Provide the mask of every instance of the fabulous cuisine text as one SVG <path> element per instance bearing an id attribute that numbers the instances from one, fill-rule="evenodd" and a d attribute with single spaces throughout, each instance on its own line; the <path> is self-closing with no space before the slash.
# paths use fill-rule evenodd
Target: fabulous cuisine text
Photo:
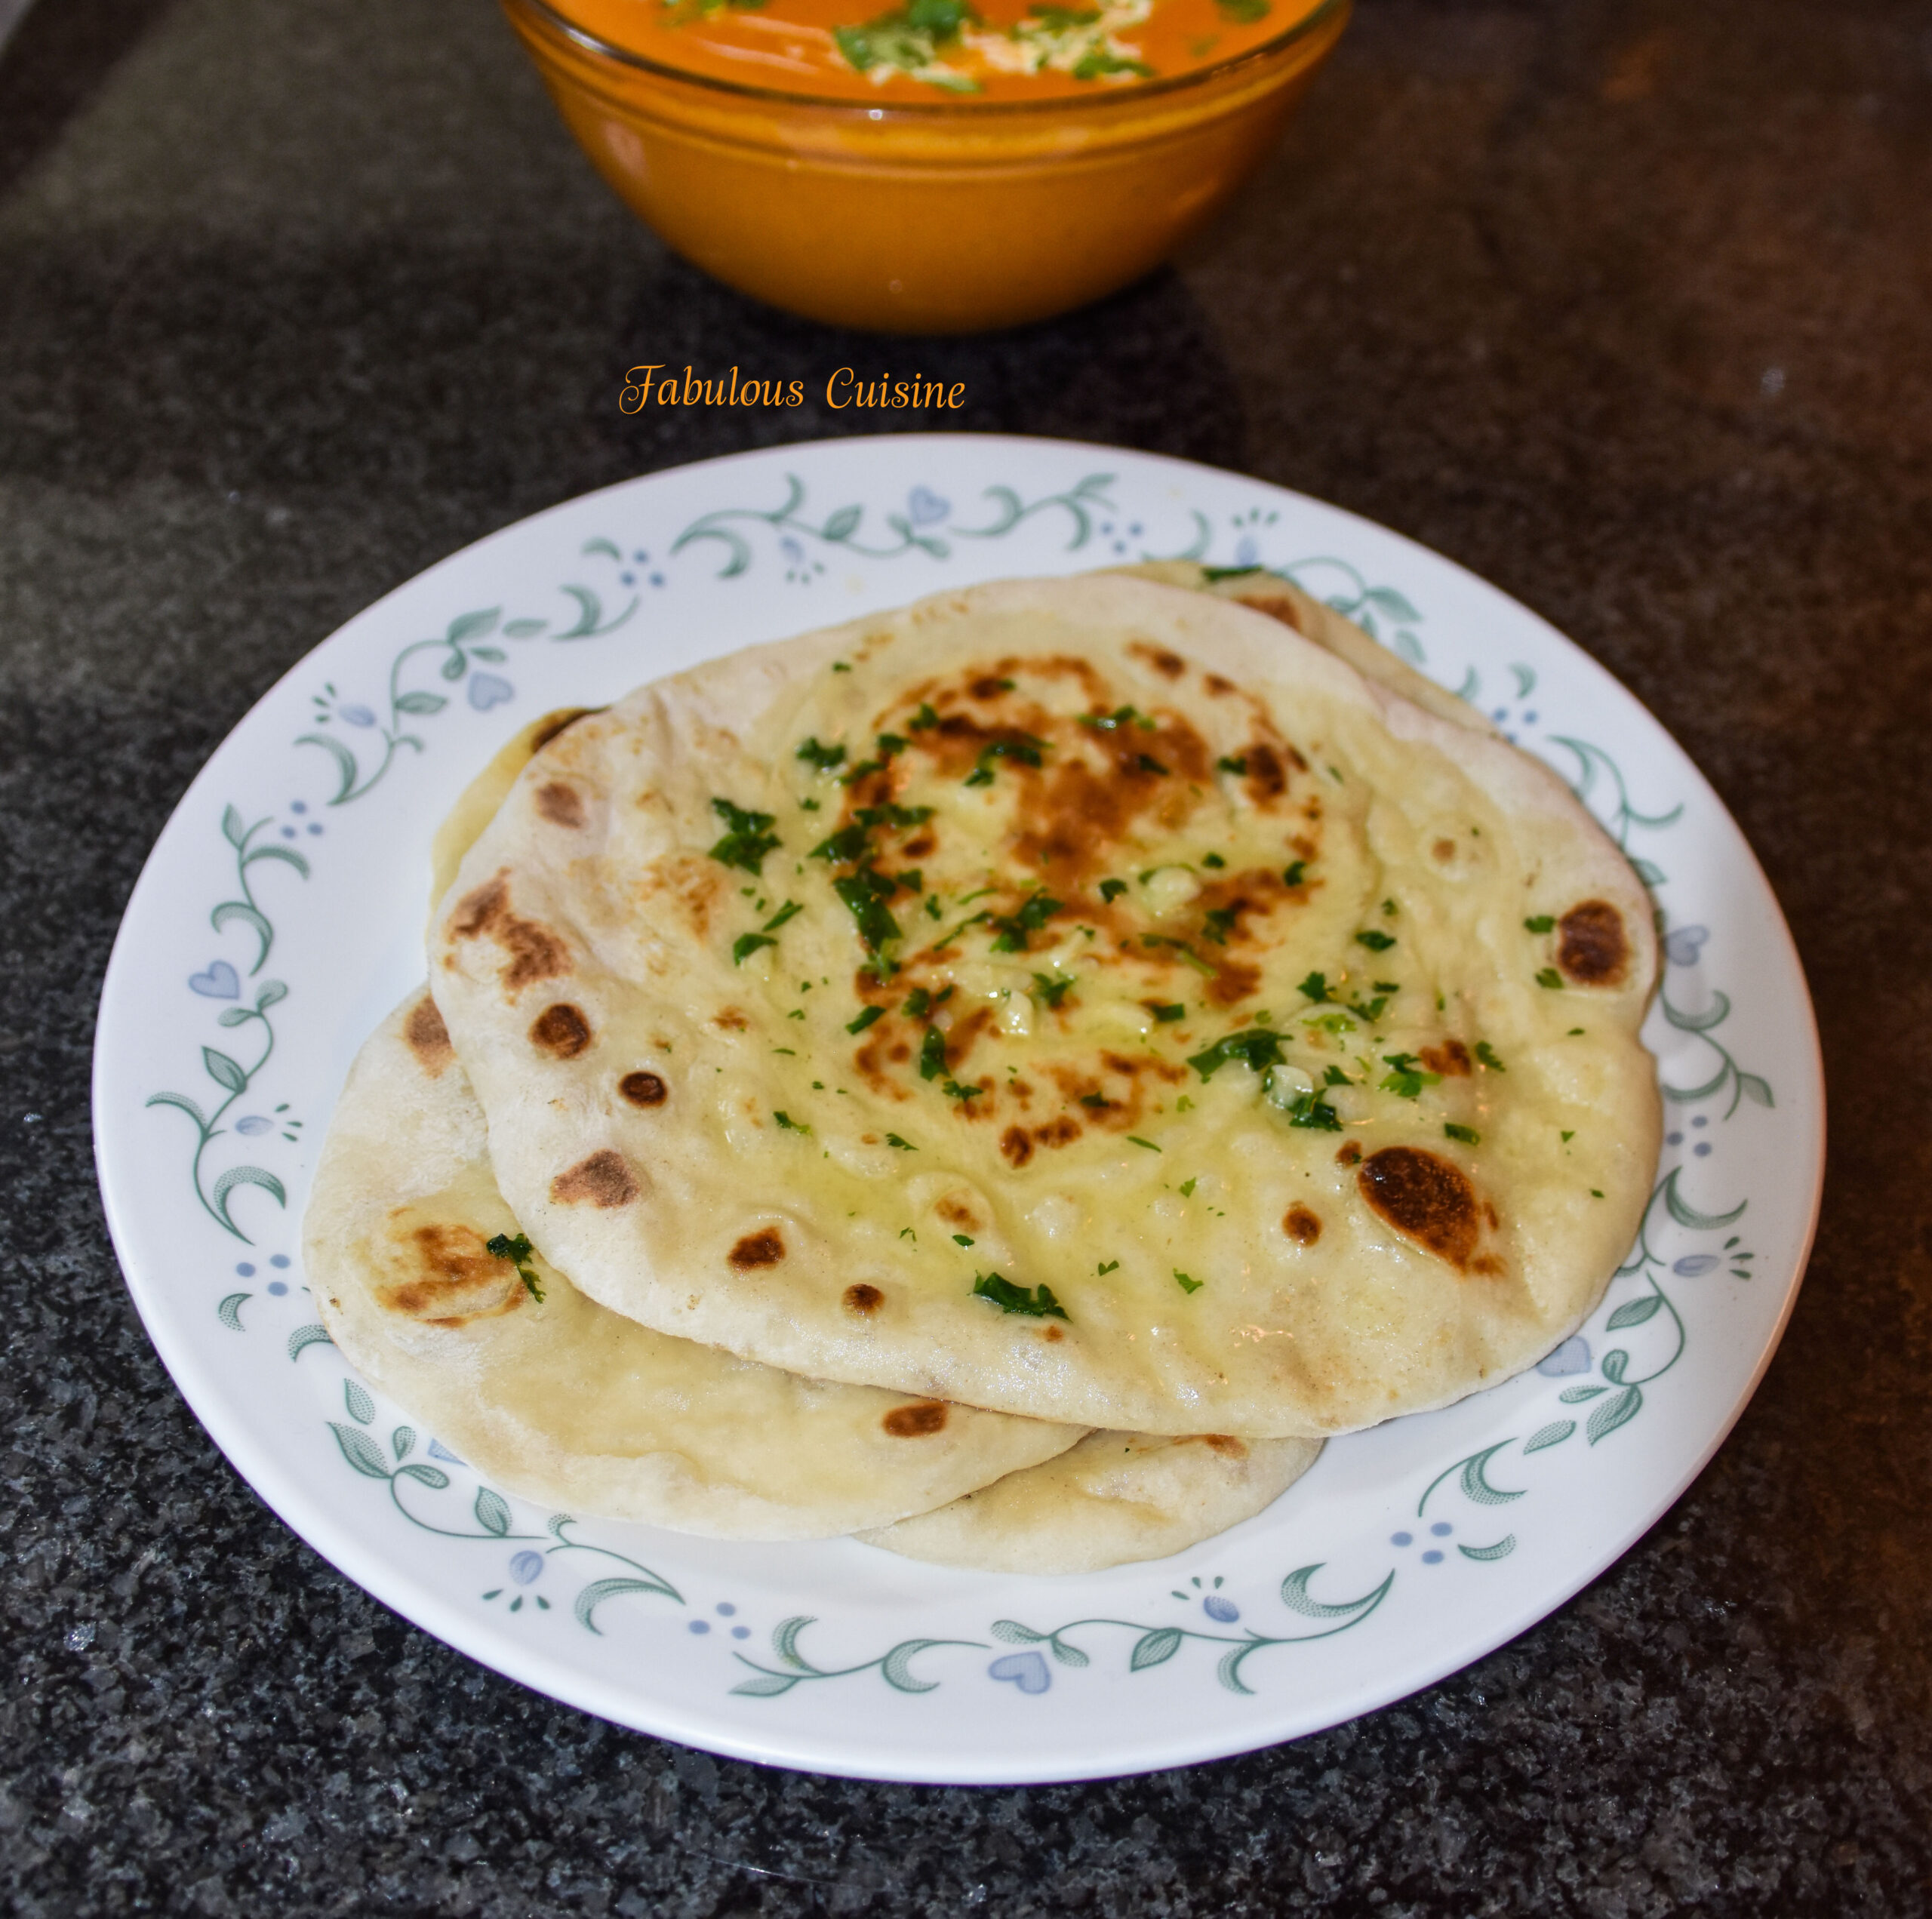
<path id="1" fill-rule="evenodd" d="M 617 403 L 622 413 L 635 415 L 648 404 L 669 406 L 755 406 L 792 408 L 806 404 L 805 383 L 801 380 L 744 379 L 735 365 L 728 377 L 699 377 L 691 365 L 664 380 L 663 363 L 635 365 L 627 371 Z M 965 384 L 930 381 L 921 374 L 895 379 L 889 372 L 868 379 L 848 366 L 834 371 L 825 383 L 824 403 L 835 411 L 851 407 L 886 410 L 959 409 L 965 404 Z"/>

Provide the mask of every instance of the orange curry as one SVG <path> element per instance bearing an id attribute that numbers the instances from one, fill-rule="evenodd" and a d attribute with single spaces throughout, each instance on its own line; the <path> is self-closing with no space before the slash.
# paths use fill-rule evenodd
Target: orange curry
<path id="1" fill-rule="evenodd" d="M 1320 0 L 1093 0 L 1070 5 L 1045 0 L 905 0 L 884 8 L 869 0 L 570 0 L 570 17 L 592 33 L 666 66 L 745 85 L 823 97 L 903 103 L 920 99 L 1011 101 L 1083 96 L 1150 79 L 1169 79 L 1239 55 L 1275 38 L 1315 11 Z"/>

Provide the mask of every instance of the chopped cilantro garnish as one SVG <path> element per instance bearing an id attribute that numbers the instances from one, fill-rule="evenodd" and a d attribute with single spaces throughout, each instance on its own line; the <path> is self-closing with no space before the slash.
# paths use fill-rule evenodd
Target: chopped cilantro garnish
<path id="1" fill-rule="evenodd" d="M 1284 869 L 1283 878 L 1284 884 L 1291 888 L 1298 887 L 1303 884 L 1308 862 L 1297 860 Z"/>
<path id="2" fill-rule="evenodd" d="M 1036 989 L 1034 995 L 1051 1009 L 1059 1010 L 1067 992 L 1077 983 L 1072 977 L 1066 976 L 1050 976 L 1038 972 L 1032 974 Z"/>
<path id="3" fill-rule="evenodd" d="M 1180 1185 L 1179 1190 L 1184 1198 L 1192 1198 L 1198 1182 L 1198 1176 L 1193 1176 Z"/>
<path id="4" fill-rule="evenodd" d="M 842 54 L 855 69 L 863 73 L 881 64 L 894 67 L 952 91 L 977 91 L 977 85 L 967 76 L 945 68 L 937 59 L 940 50 L 957 39 L 961 24 L 977 23 L 978 17 L 964 0 L 909 0 L 909 3 L 862 25 L 835 27 L 832 35 Z"/>
<path id="5" fill-rule="evenodd" d="M 902 937 L 901 930 L 884 903 L 894 890 L 894 882 L 867 867 L 851 874 L 841 876 L 834 881 L 834 889 L 854 916 L 863 943 L 875 955 L 887 942 Z"/>
<path id="6" fill-rule="evenodd" d="M 1205 1283 L 1195 1279 L 1178 1269 L 1173 1269 L 1173 1277 L 1185 1293 L 1190 1294 L 1201 1289 Z"/>
<path id="7" fill-rule="evenodd" d="M 1171 1023 L 1177 1022 L 1185 1016 L 1186 1007 L 1182 1003 L 1144 1003 L 1158 1023 Z"/>
<path id="8" fill-rule="evenodd" d="M 1078 1103 L 1084 1106 L 1097 1109 L 1107 1108 L 1110 1104 L 1103 1093 L 1096 1091 L 1081 1096 Z"/>
<path id="9" fill-rule="evenodd" d="M 1373 983 L 1374 989 L 1377 992 L 1386 995 L 1391 995 L 1399 992 L 1401 989 L 1398 983 L 1378 980 Z"/>
<path id="10" fill-rule="evenodd" d="M 1370 929 L 1358 932 L 1354 936 L 1355 942 L 1371 951 L 1379 952 L 1386 950 L 1397 943 L 1392 936 L 1377 929 Z"/>
<path id="11" fill-rule="evenodd" d="M 984 786 L 993 783 L 992 761 L 1002 758 L 1022 765 L 1038 768 L 1042 764 L 1041 754 L 1048 743 L 1023 733 L 1017 740 L 992 741 L 980 750 L 974 770 L 963 783 L 968 786 Z"/>
<path id="12" fill-rule="evenodd" d="M 1118 1269 L 1121 1262 L 1118 1259 L 1099 1264 L 1097 1268 L 1097 1275 L 1103 1277 L 1112 1272 Z"/>
<path id="13" fill-rule="evenodd" d="M 804 909 L 799 903 L 788 901 L 773 917 L 764 923 L 764 930 L 768 933 L 774 932 Z"/>
<path id="14" fill-rule="evenodd" d="M 1601 1189 L 1591 1189 L 1591 1196 L 1601 1199 L 1605 1196 Z"/>
<path id="15" fill-rule="evenodd" d="M 982 909 L 968 917 L 939 936 L 934 943 L 932 951 L 943 951 L 970 927 L 989 920 L 992 917 L 989 909 Z"/>
<path id="16" fill-rule="evenodd" d="M 1331 1000 L 1325 974 L 1319 971 L 1312 971 L 1299 985 L 1298 990 L 1311 1001 L 1317 1004 L 1328 1003 Z"/>
<path id="17" fill-rule="evenodd" d="M 936 921 L 943 917 L 940 900 L 937 895 L 927 897 L 925 903 L 925 910 L 928 917 Z"/>
<path id="18" fill-rule="evenodd" d="M 1537 984 L 1546 989 L 1557 990 L 1562 989 L 1564 983 L 1559 973 L 1554 967 L 1546 967 L 1539 970 L 1536 976 Z"/>
<path id="19" fill-rule="evenodd" d="M 976 1244 L 975 1240 L 971 1236 L 961 1233 L 955 1233 L 952 1236 L 955 1244 L 963 1247 L 971 1247 Z"/>
<path id="20" fill-rule="evenodd" d="M 1039 930 L 1051 915 L 1061 909 L 1063 903 L 1040 891 L 1032 895 L 1014 915 L 993 918 L 992 924 L 999 930 L 999 936 L 992 943 L 992 951 L 1000 952 L 1023 952 L 1029 950 L 1029 934 Z"/>
<path id="21" fill-rule="evenodd" d="M 860 826 L 869 829 L 881 827 L 908 828 L 923 824 L 932 817 L 935 809 L 930 806 L 909 807 L 891 802 L 881 807 L 860 808 L 854 816 Z"/>
<path id="22" fill-rule="evenodd" d="M 1128 1136 L 1128 1142 L 1142 1148 L 1159 1153 L 1164 1151 L 1160 1146 L 1151 1141 L 1137 1136 Z"/>
<path id="23" fill-rule="evenodd" d="M 1108 878 L 1101 881 L 1099 890 L 1104 903 L 1109 903 L 1128 890 L 1128 883 L 1118 878 Z"/>
<path id="24" fill-rule="evenodd" d="M 1044 1284 L 1031 1291 L 1014 1284 L 998 1272 L 976 1276 L 972 1290 L 974 1296 L 988 1299 L 1007 1313 L 1036 1317 L 1051 1317 L 1072 1322 L 1050 1288 Z"/>
<path id="25" fill-rule="evenodd" d="M 923 871 L 919 869 L 905 869 L 893 877 L 897 886 L 916 894 L 924 893 Z"/>
<path id="26" fill-rule="evenodd" d="M 936 1027 L 929 1026 L 926 1029 L 921 1044 L 918 1066 L 920 1078 L 929 1082 L 946 1072 L 947 1067 L 946 1039 L 943 1033 Z"/>
<path id="27" fill-rule="evenodd" d="M 1454 1122 L 1445 1122 L 1443 1130 L 1447 1138 L 1472 1146 L 1480 1144 L 1481 1135 L 1475 1129 Z"/>
<path id="28" fill-rule="evenodd" d="M 1245 755 L 1223 755 L 1217 761 L 1217 770 L 1238 777 L 1246 776 L 1248 763 Z"/>
<path id="29" fill-rule="evenodd" d="M 932 996 L 928 989 L 921 987 L 914 989 L 904 1001 L 901 1010 L 911 1017 L 921 1017 L 927 1013 L 932 1004 Z"/>
<path id="30" fill-rule="evenodd" d="M 739 936 L 734 943 L 732 954 L 734 965 L 741 964 L 744 958 L 761 948 L 775 946 L 777 943 L 768 935 L 758 933 L 748 933 Z"/>
<path id="31" fill-rule="evenodd" d="M 832 663 L 830 670 L 838 673 L 850 673 L 853 669 L 850 664 L 843 661 L 838 661 Z"/>
<path id="32" fill-rule="evenodd" d="M 1235 928 L 1238 916 L 1238 908 L 1228 907 L 1209 910 L 1204 916 L 1203 936 L 1211 943 L 1223 945 L 1227 944 L 1229 933 Z"/>
<path id="33" fill-rule="evenodd" d="M 1398 910 L 1396 903 L 1392 897 L 1381 902 L 1381 911 L 1385 917 L 1393 917 L 1397 915 Z"/>
<path id="34" fill-rule="evenodd" d="M 1347 1086 L 1355 1084 L 1339 1066 L 1331 1063 L 1324 1069 L 1324 1083 L 1325 1087 Z"/>
<path id="35" fill-rule="evenodd" d="M 774 1118 L 780 1129 L 809 1136 L 812 1130 L 809 1125 L 793 1121 L 787 1113 L 782 1110 L 774 1109 Z"/>
<path id="36" fill-rule="evenodd" d="M 1421 1069 L 1416 1063 L 1415 1056 L 1405 1051 L 1394 1055 L 1383 1056 L 1384 1063 L 1392 1069 L 1380 1084 L 1380 1090 L 1392 1091 L 1402 1098 L 1417 1099 L 1426 1086 L 1439 1084 L 1442 1075 Z"/>
<path id="37" fill-rule="evenodd" d="M 1150 755 L 1142 752 L 1136 755 L 1135 764 L 1137 770 L 1157 777 L 1168 777 L 1171 770 Z M 1076 69 L 1076 77 L 1081 77 Z"/>
<path id="38" fill-rule="evenodd" d="M 1202 855 L 1201 863 L 1204 866 L 1217 870 L 1224 869 L 1226 863 L 1223 856 L 1216 852 L 1211 851 Z"/>
<path id="39" fill-rule="evenodd" d="M 855 1035 L 863 1032 L 884 1016 L 885 1009 L 878 1005 L 865 1007 L 854 1020 L 848 1024 L 846 1029 L 849 1034 Z"/>
<path id="40" fill-rule="evenodd" d="M 1566 1143 L 1575 1136 L 1574 1130 L 1567 1130 L 1562 1131 L 1561 1136 L 1563 1141 Z"/>
<path id="41" fill-rule="evenodd" d="M 1144 730 L 1155 730 L 1155 722 L 1130 705 L 1122 705 L 1110 714 L 1100 713 L 1079 715 L 1079 724 L 1097 732 L 1112 732 L 1131 724 Z M 1036 14 L 1043 11 L 1037 7 L 1032 10 Z"/>
<path id="42" fill-rule="evenodd" d="M 822 745 L 815 737 L 808 738 L 798 749 L 795 756 L 797 759 L 808 762 L 820 771 L 828 771 L 843 764 L 847 755 L 844 745 Z"/>
<path id="43" fill-rule="evenodd" d="M 950 1078 L 943 1083 L 942 1090 L 947 1098 L 964 1102 L 970 1101 L 974 1097 L 980 1096 L 983 1089 L 978 1085 L 962 1084 Z"/>
<path id="44" fill-rule="evenodd" d="M 1507 1069 L 1487 1041 L 1478 1041 L 1475 1050 L 1475 1056 L 1479 1063 L 1489 1070 L 1501 1072 Z"/>
<path id="45" fill-rule="evenodd" d="M 1272 1066 L 1284 1063 L 1285 1057 L 1279 1035 L 1265 1029 L 1254 1028 L 1229 1035 L 1198 1054 L 1189 1056 L 1187 1063 L 1196 1069 L 1203 1081 L 1211 1079 L 1221 1066 L 1238 1060 L 1258 1073 Z"/>
<path id="46" fill-rule="evenodd" d="M 932 729 L 939 724 L 939 716 L 929 703 L 922 703 L 915 715 L 908 724 L 909 731 L 915 732 Z"/>
<path id="47" fill-rule="evenodd" d="M 1569 1029 L 1567 1036 L 1581 1036 L 1584 1034 L 1585 1029 L 1580 1027 Z"/>
<path id="48" fill-rule="evenodd" d="M 486 1242 L 486 1251 L 494 1258 L 513 1262 L 523 1285 L 537 1303 L 543 1303 L 545 1296 L 531 1262 L 534 1249 L 526 1235 L 520 1233 L 514 1236 L 498 1234 Z"/>
<path id="49" fill-rule="evenodd" d="M 1555 921 L 1554 916 L 1546 915 L 1525 918 L 1522 924 L 1526 930 L 1537 934 L 1546 934 L 1554 930 Z"/>
<path id="50" fill-rule="evenodd" d="M 1297 1096 L 1287 1109 L 1289 1124 L 1294 1127 L 1331 1131 L 1341 1130 L 1339 1115 L 1312 1089 Z"/>
<path id="51" fill-rule="evenodd" d="M 778 837 L 766 830 L 774 824 L 774 815 L 742 808 L 727 799 L 715 797 L 711 802 L 713 810 L 724 822 L 730 830 L 709 849 L 709 856 L 724 864 L 757 875 L 761 874 L 763 856 L 780 844 Z"/>
<path id="52" fill-rule="evenodd" d="M 888 759 L 906 750 L 909 743 L 905 737 L 888 730 L 877 736 L 876 750 L 881 759 Z"/>
<path id="53" fill-rule="evenodd" d="M 917 1151 L 917 1148 L 895 1133 L 888 1133 L 886 1136 L 886 1143 L 893 1149 L 905 1151 Z"/>
<path id="54" fill-rule="evenodd" d="M 854 863 L 863 857 L 868 848 L 868 836 L 865 826 L 854 823 L 840 829 L 811 850 L 808 857 L 840 863 Z"/>

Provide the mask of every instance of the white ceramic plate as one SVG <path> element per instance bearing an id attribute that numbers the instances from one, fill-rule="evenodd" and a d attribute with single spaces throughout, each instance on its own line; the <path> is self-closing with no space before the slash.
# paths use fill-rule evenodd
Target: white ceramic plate
<path id="1" fill-rule="evenodd" d="M 1404 1696 L 1468 1663 L 1540 1619 L 1626 1549 L 1684 1491 L 1739 1414 L 1774 1349 L 1804 1269 L 1822 1176 L 1822 1086 L 1812 1012 L 1791 941 L 1767 884 L 1733 821 L 1680 749 L 1608 675 L 1525 608 L 1429 550 L 1332 507 L 1233 475 L 1101 447 L 977 436 L 897 436 L 777 448 L 648 476 L 555 508 L 454 555 L 353 619 L 269 691 L 213 757 L 163 832 L 128 906 L 102 997 L 94 1089 L 100 1173 L 115 1245 L 147 1328 L 192 1407 L 239 1469 L 302 1536 L 386 1604 L 500 1672 L 611 1720 L 733 1756 L 819 1771 L 930 1782 L 1034 1782 L 1128 1773 L 1226 1755 L 1321 1729 Z M 1534 1371 L 1451 1408 L 1332 1443 L 1313 1470 L 1266 1514 L 1177 1559 L 1063 1579 L 958 1574 L 844 1541 L 760 1547 L 552 1514 L 501 1496 L 345 1367 L 315 1318 L 296 1257 L 309 1169 L 347 1066 L 365 1035 L 420 976 L 432 828 L 476 769 L 515 726 L 555 705 L 596 703 L 696 660 L 961 583 L 1175 555 L 1281 568 L 1482 709 L 1569 778 L 1656 890 L 1670 962 L 1647 1030 L 1667 1096 L 1668 1142 L 1641 1237 L 1589 1325 Z"/>

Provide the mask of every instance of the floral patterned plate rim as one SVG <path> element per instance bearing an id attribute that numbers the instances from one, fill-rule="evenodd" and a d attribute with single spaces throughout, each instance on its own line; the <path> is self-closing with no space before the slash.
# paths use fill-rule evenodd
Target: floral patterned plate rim
<path id="1" fill-rule="evenodd" d="M 1109 447 L 991 436 L 901 435 L 776 447 L 645 476 L 539 513 L 436 564 L 349 621 L 263 696 L 198 776 L 158 841 L 129 904 L 103 990 L 94 1082 L 98 1165 L 110 1228 L 132 1294 L 165 1362 L 214 1440 L 278 1514 L 348 1576 L 425 1628 L 513 1679 L 617 1722 L 729 1755 L 815 1771 L 934 1782 L 1017 1782 L 1118 1775 L 1215 1758 L 1307 1733 L 1398 1699 L 1467 1664 L 1543 1618 L 1625 1551 L 1682 1493 L 1730 1429 L 1774 1352 L 1804 1271 L 1821 1183 L 1824 1112 L 1814 1021 L 1795 952 L 1767 883 L 1734 822 L 1676 744 L 1611 677 L 1534 614 L 1444 558 L 1357 516 L 1244 476 Z M 540 1509 L 494 1487 L 341 1362 L 302 1286 L 297 1228 L 318 1141 L 355 1047 L 420 975 L 429 836 L 472 772 L 517 724 L 558 704 L 592 704 L 709 655 L 975 580 L 1089 568 L 1146 556 L 1275 567 L 1343 610 L 1560 770 L 1627 851 L 1658 902 L 1669 963 L 1647 1027 L 1667 1105 L 1667 1142 L 1639 1238 L 1591 1322 L 1534 1370 L 1451 1408 L 1343 1439 L 1270 1511 L 1175 1559 L 1073 1579 L 959 1574 L 842 1540 L 776 1547 L 715 1542 Z"/>

